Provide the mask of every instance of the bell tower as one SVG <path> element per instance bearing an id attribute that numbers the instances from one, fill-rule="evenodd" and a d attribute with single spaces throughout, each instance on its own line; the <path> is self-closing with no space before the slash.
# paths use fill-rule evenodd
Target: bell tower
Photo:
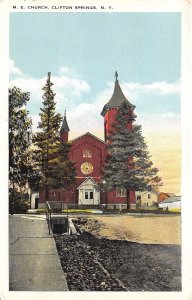
<path id="1" fill-rule="evenodd" d="M 115 80 L 114 91 L 110 100 L 105 104 L 101 113 L 101 114 L 104 118 L 104 134 L 105 142 L 107 142 L 107 138 L 114 129 L 113 126 L 114 123 L 117 123 L 116 117 L 120 108 L 123 103 L 126 103 L 128 106 L 128 114 L 127 123 L 126 125 L 129 131 L 131 131 L 133 127 L 133 120 L 134 122 L 136 116 L 134 113 L 135 106 L 131 104 L 127 98 L 124 95 L 119 84 L 118 75 L 117 70 L 115 73 Z M 130 190 L 129 193 L 129 200 L 130 208 L 134 208 L 136 207 L 135 196 L 135 191 Z M 111 198 L 113 197 L 113 193 L 116 193 L 114 192 L 107 192 L 109 193 Z M 128 158 L 128 163 L 132 161 L 132 158 Z"/>
<path id="2" fill-rule="evenodd" d="M 113 123 L 117 122 L 116 121 L 116 116 L 121 105 L 125 102 L 127 103 L 130 109 L 130 117 L 127 124 L 129 130 L 133 129 L 132 128 L 132 123 L 135 117 L 134 112 L 135 106 L 130 103 L 129 101 L 124 95 L 119 84 L 118 75 L 117 70 L 115 73 L 115 80 L 114 91 L 112 96 L 108 103 L 104 105 L 101 115 L 104 117 L 104 137 L 105 141 L 107 140 L 107 136 L 109 135 L 113 128 Z"/>
<path id="3" fill-rule="evenodd" d="M 64 116 L 62 124 L 60 131 L 60 136 L 63 142 L 67 142 L 68 140 L 68 132 L 70 131 L 69 127 L 67 123 L 66 115 L 66 111 L 65 109 Z"/>

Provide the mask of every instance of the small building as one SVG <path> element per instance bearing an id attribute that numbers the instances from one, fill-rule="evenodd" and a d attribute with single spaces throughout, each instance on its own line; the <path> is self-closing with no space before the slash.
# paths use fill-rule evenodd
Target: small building
<path id="1" fill-rule="evenodd" d="M 136 202 L 138 206 L 153 206 L 157 205 L 158 200 L 157 197 L 158 196 L 156 192 L 152 191 L 142 191 L 144 192 L 137 191 L 136 194 Z"/>
<path id="2" fill-rule="evenodd" d="M 173 193 L 166 193 L 162 192 L 158 194 L 158 202 L 161 202 L 167 199 L 168 198 L 177 196 Z"/>
<path id="3" fill-rule="evenodd" d="M 38 208 L 39 196 L 39 192 L 31 191 L 31 203 L 30 207 L 33 209 L 37 209 Z"/>
<path id="4" fill-rule="evenodd" d="M 180 211 L 181 209 L 181 197 L 179 196 L 173 196 L 175 197 L 170 197 L 163 201 L 158 204 L 159 208 L 162 208 L 163 210 L 176 211 Z"/>

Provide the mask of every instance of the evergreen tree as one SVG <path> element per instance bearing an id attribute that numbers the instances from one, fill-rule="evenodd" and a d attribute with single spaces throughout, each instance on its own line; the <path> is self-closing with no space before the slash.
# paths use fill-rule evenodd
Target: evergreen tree
<path id="1" fill-rule="evenodd" d="M 51 180 L 51 186 L 56 189 L 59 188 L 66 188 L 69 186 L 73 186 L 74 182 L 75 184 L 75 180 L 76 172 L 75 163 L 69 160 L 68 157 L 69 152 L 70 148 L 70 143 L 64 143 L 61 139 L 59 144 L 58 144 L 54 155 L 56 163 L 53 167 L 53 172 Z"/>
<path id="2" fill-rule="evenodd" d="M 28 178 L 28 184 L 31 190 L 37 192 L 38 192 L 40 188 L 41 176 L 41 172 L 39 166 L 39 162 L 37 165 L 38 157 L 39 157 L 37 152 L 32 146 L 29 152 L 30 158 L 30 170 Z"/>
<path id="3" fill-rule="evenodd" d="M 66 143 L 63 143 L 61 139 L 60 140 L 59 129 L 61 124 L 62 116 L 55 111 L 56 107 L 55 96 L 52 89 L 53 84 L 51 81 L 51 72 L 48 73 L 47 81 L 43 89 L 44 92 L 43 97 L 43 101 L 40 115 L 41 119 L 38 125 L 39 132 L 35 133 L 33 138 L 34 146 L 35 146 L 34 153 L 34 169 L 40 172 L 41 175 L 40 186 L 44 188 L 46 193 L 46 200 L 50 199 L 49 198 L 49 190 L 52 188 L 66 187 L 74 182 L 75 178 L 74 176 L 75 172 L 75 168 L 73 163 L 68 160 L 68 154 L 70 145 Z"/>
<path id="4" fill-rule="evenodd" d="M 24 93 L 18 87 L 14 87 L 9 89 L 9 173 L 10 193 L 11 209 L 13 214 L 15 208 L 14 206 L 15 202 L 16 188 L 18 192 L 19 191 L 25 190 L 29 175 L 30 170 L 30 161 L 29 148 L 31 144 L 31 120 L 29 117 L 26 105 L 30 98 L 29 93 Z"/>
<path id="5" fill-rule="evenodd" d="M 107 140 L 108 157 L 104 169 L 105 189 L 110 190 L 124 188 L 127 190 L 127 208 L 129 208 L 129 197 L 130 191 L 140 191 L 151 190 L 154 184 L 154 182 L 161 185 L 161 179 L 157 175 L 158 169 L 154 168 L 145 142 L 141 130 L 141 126 L 135 125 L 130 131 L 128 128 L 127 123 L 133 121 L 133 117 L 130 112 L 129 106 L 125 101 L 121 106 L 116 117 L 116 121 L 113 125 L 113 130 Z"/>

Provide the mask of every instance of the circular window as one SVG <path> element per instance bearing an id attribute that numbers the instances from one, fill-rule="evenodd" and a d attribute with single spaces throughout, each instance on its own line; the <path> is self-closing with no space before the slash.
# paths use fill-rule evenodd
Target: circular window
<path id="1" fill-rule="evenodd" d="M 91 174 L 93 171 L 93 165 L 89 162 L 84 162 L 81 166 L 81 172 L 86 175 L 89 174 Z"/>

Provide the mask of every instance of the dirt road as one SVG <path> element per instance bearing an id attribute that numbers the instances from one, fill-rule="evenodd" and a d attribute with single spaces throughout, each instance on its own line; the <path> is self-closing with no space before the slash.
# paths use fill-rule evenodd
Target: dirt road
<path id="1" fill-rule="evenodd" d="M 85 229 L 90 232 L 97 235 L 111 239 L 115 239 L 126 240 L 139 243 L 156 244 L 171 244 L 180 245 L 181 241 L 181 220 L 180 215 L 114 215 L 112 216 L 91 216 L 87 224 L 85 224 Z"/>

